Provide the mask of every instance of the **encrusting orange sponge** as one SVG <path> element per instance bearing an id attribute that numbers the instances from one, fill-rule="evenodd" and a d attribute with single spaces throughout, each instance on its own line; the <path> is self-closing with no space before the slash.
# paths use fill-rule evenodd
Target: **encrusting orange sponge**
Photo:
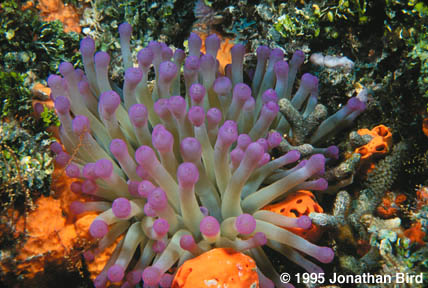
<path id="1" fill-rule="evenodd" d="M 60 0 L 43 0 L 38 3 L 37 7 L 40 11 L 40 15 L 42 16 L 43 20 L 48 21 L 60 20 L 64 25 L 64 32 L 73 32 L 80 33 L 81 29 L 79 21 L 80 21 L 79 16 L 75 8 L 71 5 L 66 5 Z"/>
<path id="2" fill-rule="evenodd" d="M 208 251 L 195 258 L 186 261 L 178 270 L 175 276 L 171 288 L 192 288 L 215 287 L 242 288 L 255 288 L 259 287 L 258 275 L 256 269 L 256 265 L 254 260 L 245 254 L 238 252 L 230 248 L 217 248 Z"/>
<path id="3" fill-rule="evenodd" d="M 407 200 L 407 197 L 403 194 L 399 194 L 397 195 L 392 192 L 387 192 L 383 198 L 382 199 L 382 203 L 376 208 L 378 215 L 385 219 L 391 218 L 396 216 L 401 204 Z"/>
<path id="4" fill-rule="evenodd" d="M 283 201 L 270 205 L 264 207 L 263 209 L 279 214 L 289 217 L 294 217 L 296 218 L 304 215 L 308 216 L 312 212 L 322 213 L 323 209 L 317 202 L 314 195 L 310 191 L 304 190 L 299 190 L 285 198 Z M 284 228 L 310 241 L 315 242 L 321 237 L 322 231 L 319 227 L 314 224 L 310 228 L 306 230 L 301 228 Z"/>
<path id="5" fill-rule="evenodd" d="M 408 238 L 409 238 L 412 243 L 415 243 L 421 246 L 424 246 L 425 244 L 424 240 L 423 240 L 426 234 L 422 229 L 422 226 L 420 222 L 418 222 L 414 224 L 409 228 L 404 231 L 404 235 Z"/>
<path id="6" fill-rule="evenodd" d="M 368 162 L 374 157 L 387 154 L 390 150 L 392 143 L 392 134 L 389 128 L 383 125 L 379 125 L 370 130 L 366 129 L 360 129 L 356 132 L 360 135 L 366 135 L 368 134 L 374 137 L 370 142 L 365 145 L 360 147 L 355 150 L 355 153 L 359 153 L 361 156 L 361 163 L 363 164 Z"/>

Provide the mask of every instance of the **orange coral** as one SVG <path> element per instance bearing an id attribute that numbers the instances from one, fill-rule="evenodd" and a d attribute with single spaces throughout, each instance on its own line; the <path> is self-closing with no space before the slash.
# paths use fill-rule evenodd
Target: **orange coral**
<path id="1" fill-rule="evenodd" d="M 407 198 L 404 194 L 400 194 L 396 196 L 395 201 L 396 204 L 399 205 L 406 201 L 407 199 Z"/>
<path id="2" fill-rule="evenodd" d="M 285 198 L 283 201 L 270 205 L 264 207 L 263 209 L 266 210 L 289 217 L 299 217 L 303 215 L 307 216 L 312 212 L 322 213 L 323 209 L 316 201 L 315 197 L 310 191 L 304 190 L 299 190 Z M 290 231 L 308 240 L 315 242 L 321 237 L 322 231 L 319 227 L 314 224 L 312 224 L 311 228 L 307 230 L 300 228 L 286 228 Z"/>
<path id="3" fill-rule="evenodd" d="M 196 32 L 201 39 L 202 39 L 202 43 L 201 52 L 205 54 L 205 40 L 211 33 L 215 33 L 222 40 L 220 46 L 220 48 L 217 55 L 217 59 L 219 62 L 219 68 L 221 73 L 224 73 L 224 69 L 226 65 L 231 63 L 232 62 L 231 55 L 230 51 L 234 44 L 232 41 L 233 39 L 226 38 L 222 36 L 214 31 L 212 31 L 209 33 L 203 33 L 198 31 L 194 31 L 195 34 Z"/>
<path id="4" fill-rule="evenodd" d="M 421 223 L 417 222 L 418 223 L 413 224 L 410 228 L 405 230 L 404 233 L 405 236 L 410 239 L 412 243 L 417 243 L 417 244 L 422 246 L 425 245 L 424 238 L 426 235 L 426 233 L 422 230 L 422 226 Z"/>
<path id="5" fill-rule="evenodd" d="M 363 146 L 359 147 L 355 150 L 355 153 L 360 153 L 361 157 L 360 163 L 369 173 L 374 167 L 371 162 L 373 159 L 388 154 L 392 145 L 392 134 L 389 128 L 383 125 L 379 125 L 370 130 L 366 129 L 360 129 L 356 132 L 360 135 L 369 135 L 373 136 L 370 142 Z"/>
<path id="6" fill-rule="evenodd" d="M 403 194 L 399 194 L 397 195 L 392 192 L 387 192 L 384 197 L 383 196 L 382 202 L 377 208 L 377 212 L 382 218 L 386 219 L 394 217 L 397 215 L 398 208 L 399 208 L 401 204 L 407 200 L 407 197 Z"/>
<path id="7" fill-rule="evenodd" d="M 255 261 L 247 255 L 236 251 L 230 248 L 216 248 L 204 253 L 197 257 L 187 261 L 178 269 L 172 284 L 172 288 L 186 288 L 219 287 L 240 288 L 259 287 L 258 278 Z"/>
<path id="8" fill-rule="evenodd" d="M 64 25 L 64 32 L 75 32 L 80 33 L 81 29 L 79 22 L 80 22 L 79 16 L 76 10 L 77 9 L 70 5 L 66 5 L 60 0 L 39 0 L 37 7 L 40 11 L 41 18 L 46 21 L 51 21 L 60 20 Z"/>
<path id="9" fill-rule="evenodd" d="M 391 206 L 391 201 L 387 198 L 383 198 L 382 201 L 381 206 L 380 204 L 377 208 L 377 213 L 383 218 L 391 218 L 395 216 L 396 216 L 397 209 L 396 208 Z"/>
<path id="10" fill-rule="evenodd" d="M 417 208 L 420 209 L 424 206 L 427 205 L 428 205 L 428 187 L 424 186 L 420 186 L 416 192 L 417 198 Z"/>
<path id="11" fill-rule="evenodd" d="M 29 9 L 33 7 L 34 5 L 35 4 L 31 1 L 26 1 L 28 2 L 23 3 L 20 9 L 23 11 L 27 9 Z"/>

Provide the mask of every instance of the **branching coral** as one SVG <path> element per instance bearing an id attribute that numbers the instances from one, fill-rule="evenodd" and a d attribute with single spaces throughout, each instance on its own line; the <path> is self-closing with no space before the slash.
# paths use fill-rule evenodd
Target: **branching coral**
<path id="1" fill-rule="evenodd" d="M 134 67 L 130 45 L 132 30 L 128 23 L 119 25 L 121 47 L 125 72 L 123 88 L 118 88 L 109 81 L 108 73 L 110 58 L 106 52 L 95 52 L 95 42 L 90 38 L 83 39 L 80 46 L 85 72 L 75 70 L 71 63 L 61 63 L 59 70 L 63 77 L 52 75 L 48 79 L 58 116 L 61 121 L 60 138 L 67 152 L 63 151 L 59 145 L 53 145 L 57 164 L 63 166 L 70 177 L 76 178 L 71 187 L 72 191 L 88 195 L 88 202 L 74 202 L 70 208 L 77 214 L 92 211 L 100 212 L 91 225 L 89 234 L 100 239 L 98 248 L 87 253 L 88 259 L 112 244 L 119 235 L 125 234 L 105 267 L 95 280 L 95 287 L 104 287 L 108 281 L 115 282 L 123 281 L 132 286 L 143 280 L 146 285 L 170 286 L 172 277 L 168 274 L 171 268 L 178 267 L 184 262 L 215 247 L 231 248 L 250 254 L 257 263 L 261 287 L 282 286 L 278 275 L 260 246 L 267 244 L 310 272 L 318 272 L 322 269 L 303 257 L 297 250 L 328 264 L 335 257 L 331 248 L 317 246 L 284 228 L 310 228 L 309 216 L 288 217 L 261 209 L 299 189 L 321 190 L 326 188 L 326 181 L 318 179 L 324 172 L 326 158 L 338 158 L 338 147 L 312 148 L 304 154 L 308 157 L 295 165 L 301 155 L 287 141 L 287 154 L 272 160 L 269 152 L 283 141 L 280 133 L 268 129 L 277 127 L 282 133 L 290 135 L 289 140 L 299 146 L 307 140 L 314 144 L 319 143 L 334 131 L 347 125 L 364 110 L 364 103 L 353 97 L 345 107 L 326 120 L 318 114 L 325 107 L 317 103 L 318 79 L 310 74 L 303 75 L 300 86 L 293 97 L 292 90 L 298 70 L 305 58 L 301 51 L 296 52 L 288 65 L 281 50 L 262 46 L 257 49 L 257 65 L 251 86 L 243 83 L 245 46 L 237 43 L 231 50 L 232 63 L 225 68 L 225 76 L 219 75 L 216 57 L 221 42 L 215 34 L 205 39 L 206 55 L 200 55 L 202 40 L 193 32 L 188 40 L 189 56 L 179 49 L 172 51 L 166 44 L 152 41 L 137 54 L 138 68 Z M 266 185 L 262 184 L 275 170 L 282 167 L 287 167 Z M 278 113 L 280 107 L 288 107 L 283 119 Z M 154 82 L 147 81 L 152 77 L 151 66 L 154 71 Z M 184 87 L 179 72 L 183 69 Z M 131 261 L 135 254 L 139 255 L 139 260 Z M 308 122 L 311 128 L 303 129 Z"/>

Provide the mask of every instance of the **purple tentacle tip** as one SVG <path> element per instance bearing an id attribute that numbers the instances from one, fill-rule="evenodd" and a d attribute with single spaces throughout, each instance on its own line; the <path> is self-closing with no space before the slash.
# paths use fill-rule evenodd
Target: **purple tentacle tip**
<path id="1" fill-rule="evenodd" d="M 281 49 L 277 48 L 273 49 L 270 53 L 270 61 L 278 61 L 283 60 L 284 54 L 284 53 Z"/>
<path id="2" fill-rule="evenodd" d="M 230 92 L 232 88 L 232 83 L 228 77 L 220 77 L 215 80 L 213 85 L 213 89 L 216 93 L 220 95 L 224 95 L 230 93 Z"/>
<path id="3" fill-rule="evenodd" d="M 128 218 L 131 212 L 131 204 L 129 200 L 125 198 L 117 198 L 113 201 L 112 206 L 112 211 L 114 215 L 118 218 Z"/>
<path id="4" fill-rule="evenodd" d="M 55 141 L 56 142 L 53 142 L 50 146 L 51 151 L 55 153 L 55 154 L 59 154 L 60 152 L 64 152 L 60 143 Z"/>
<path id="5" fill-rule="evenodd" d="M 247 235 L 252 233 L 256 227 L 256 221 L 254 217 L 252 215 L 248 214 L 241 214 L 236 218 L 235 225 L 236 230 L 241 234 Z"/>
<path id="6" fill-rule="evenodd" d="M 153 228 L 156 233 L 162 236 L 163 236 L 168 233 L 170 226 L 167 220 L 160 218 L 159 218 L 155 220 L 153 224 Z"/>
<path id="7" fill-rule="evenodd" d="M 95 220 L 91 223 L 89 231 L 92 237 L 97 238 L 101 238 L 105 236 L 108 232 L 108 226 L 106 222 L 102 220 Z"/>
<path id="8" fill-rule="evenodd" d="M 152 51 L 149 47 L 147 47 L 140 50 L 137 55 L 137 60 L 140 65 L 144 67 L 147 67 L 151 65 L 154 57 L 154 55 Z"/>
<path id="9" fill-rule="evenodd" d="M 139 181 L 132 180 L 128 180 L 127 183 L 128 187 L 128 191 L 132 196 L 137 197 L 139 196 L 138 192 L 138 188 L 140 183 Z"/>
<path id="10" fill-rule="evenodd" d="M 148 202 L 153 209 L 155 210 L 159 210 L 163 209 L 167 206 L 168 202 L 167 203 L 168 200 L 165 191 L 160 188 L 156 188 L 150 194 L 147 199 L 148 199 Z"/>
<path id="11" fill-rule="evenodd" d="M 205 95 L 206 91 L 205 87 L 202 85 L 198 83 L 194 83 L 196 84 L 192 84 L 189 90 L 189 94 L 192 100 L 196 103 L 200 103 L 203 99 Z"/>
<path id="12" fill-rule="evenodd" d="M 142 270 L 137 269 L 137 270 L 130 271 L 126 276 L 126 279 L 129 284 L 133 285 L 137 285 L 141 280 L 142 274 Z"/>
<path id="13" fill-rule="evenodd" d="M 334 258 L 334 252 L 331 248 L 327 247 L 320 247 L 317 254 L 315 258 L 321 262 L 324 263 L 330 263 Z"/>
<path id="14" fill-rule="evenodd" d="M 267 238 L 265 234 L 266 233 L 260 232 L 258 232 L 254 234 L 253 238 L 255 242 L 256 245 L 261 246 L 265 245 L 267 242 Z"/>
<path id="15" fill-rule="evenodd" d="M 220 225 L 217 219 L 212 216 L 206 216 L 200 223 L 200 230 L 202 234 L 208 237 L 212 237 L 217 235 L 219 233 L 220 229 Z"/>
<path id="16" fill-rule="evenodd" d="M 300 157 L 301 156 L 299 151 L 297 150 L 292 150 L 290 151 L 286 154 L 288 158 L 289 157 L 290 157 L 290 161 L 294 162 L 298 160 Z"/>
<path id="17" fill-rule="evenodd" d="M 108 279 L 112 282 L 117 282 L 121 281 L 124 277 L 124 272 L 125 272 L 123 267 L 117 264 L 115 264 L 109 268 L 107 273 L 108 277 Z"/>
<path id="18" fill-rule="evenodd" d="M 183 139 L 180 145 L 180 150 L 181 154 L 183 157 L 184 161 L 194 162 L 201 158 L 202 151 L 202 147 L 199 141 L 195 138 L 191 137 L 186 137 L 188 138 Z"/>
<path id="19" fill-rule="evenodd" d="M 168 82 L 172 80 L 174 78 L 177 73 L 178 69 L 176 65 L 173 62 L 167 61 L 163 62 L 162 62 L 159 67 L 159 77 L 163 80 Z"/>
<path id="20" fill-rule="evenodd" d="M 210 108 L 207 112 L 207 116 L 206 114 L 208 125 L 215 125 L 219 124 L 222 118 L 222 114 L 221 111 L 217 108 Z"/>
<path id="21" fill-rule="evenodd" d="M 308 229 L 312 226 L 312 222 L 310 218 L 304 214 L 297 219 L 297 223 L 298 227 L 304 229 Z"/>
<path id="22" fill-rule="evenodd" d="M 121 100 L 120 101 L 120 96 L 115 92 L 112 90 L 104 92 L 100 95 L 99 106 L 100 104 L 103 109 L 103 111 L 109 114 L 113 114 L 116 110 L 120 104 Z"/>
<path id="23" fill-rule="evenodd" d="M 55 161 L 61 168 L 66 166 L 69 161 L 71 160 L 71 156 L 67 153 L 65 152 L 61 152 L 55 156 Z"/>
<path id="24" fill-rule="evenodd" d="M 240 149 L 245 150 L 252 142 L 252 141 L 251 137 L 247 134 L 240 134 L 237 139 L 237 147 L 242 148 Z"/>
<path id="25" fill-rule="evenodd" d="M 177 118 L 185 115 L 186 111 L 186 103 L 185 99 L 181 96 L 171 96 L 168 103 L 168 107 L 171 113 Z"/>
<path id="26" fill-rule="evenodd" d="M 82 203 L 78 201 L 73 201 L 70 205 L 70 210 L 73 214 L 78 215 L 84 212 L 84 208 L 83 203 Z"/>
<path id="27" fill-rule="evenodd" d="M 269 57 L 270 53 L 270 48 L 266 46 L 262 45 L 264 46 L 259 46 L 256 51 L 257 55 L 257 58 L 260 59 L 267 59 Z"/>
<path id="28" fill-rule="evenodd" d="M 189 109 L 188 116 L 189 121 L 195 126 L 198 127 L 202 125 L 204 121 L 205 117 L 205 113 L 203 108 L 199 106 L 194 106 Z"/>
<path id="29" fill-rule="evenodd" d="M 163 125 L 159 124 L 154 127 L 152 135 L 152 141 L 153 145 L 160 153 L 164 153 L 172 150 L 172 149 L 174 142 L 174 137 Z"/>
<path id="30" fill-rule="evenodd" d="M 143 74 L 143 72 L 138 68 L 130 67 L 132 68 L 128 68 L 125 72 L 125 81 L 129 81 L 130 83 L 134 85 L 139 84 L 137 83 L 141 81 Z"/>
<path id="31" fill-rule="evenodd" d="M 130 120 L 135 127 L 142 127 L 147 124 L 148 116 L 148 112 L 146 106 L 143 104 L 134 104 L 129 108 L 129 112 L 128 112 Z"/>
<path id="32" fill-rule="evenodd" d="M 55 108 L 59 114 L 65 114 L 69 112 L 70 108 L 70 102 L 68 98 L 64 96 L 59 96 L 57 97 L 56 98 L 54 102 L 55 106 Z"/>
<path id="33" fill-rule="evenodd" d="M 310 90 L 313 89 L 318 86 L 318 78 L 309 73 L 306 73 L 302 75 L 301 81 L 301 85 L 302 85 L 306 88 Z"/>
<path id="34" fill-rule="evenodd" d="M 263 103 L 267 103 L 271 101 L 276 103 L 278 99 L 277 92 L 276 94 L 275 90 L 270 88 L 263 93 L 262 98 Z"/>
<path id="35" fill-rule="evenodd" d="M 194 248 L 196 245 L 196 244 L 192 235 L 183 235 L 180 239 L 180 247 L 186 250 L 190 250 Z"/>
<path id="36" fill-rule="evenodd" d="M 185 187 L 190 187 L 194 186 L 199 179 L 199 173 L 198 169 L 196 165 L 190 162 L 186 162 L 179 165 L 177 172 L 177 178 L 180 186 Z"/>
<path id="37" fill-rule="evenodd" d="M 289 67 L 287 62 L 285 61 L 278 61 L 274 66 L 274 70 L 278 78 L 284 79 L 284 78 L 286 79 L 288 75 Z"/>
<path id="38" fill-rule="evenodd" d="M 332 158 L 337 160 L 338 159 L 339 151 L 338 147 L 335 145 L 331 145 L 333 146 L 329 146 L 326 151 L 325 154 L 326 157 Z"/>
<path id="39" fill-rule="evenodd" d="M 107 159 L 99 159 L 95 164 L 95 173 L 97 177 L 103 178 L 107 178 L 111 176 L 113 172 L 113 165 L 111 161 Z"/>
<path id="40" fill-rule="evenodd" d="M 132 33 L 132 27 L 129 23 L 125 22 L 121 24 L 120 24 L 118 28 L 120 35 L 123 36 L 130 37 Z"/>
<path id="41" fill-rule="evenodd" d="M 94 54 L 95 50 L 95 41 L 90 37 L 84 37 L 80 42 L 80 52 L 81 52 L 83 56 L 91 56 Z"/>
<path id="42" fill-rule="evenodd" d="M 300 50 L 296 50 L 293 54 L 292 58 L 290 62 L 290 64 L 300 66 L 303 62 L 305 58 L 305 56 L 304 52 Z"/>
<path id="43" fill-rule="evenodd" d="M 252 162 L 257 162 L 261 160 L 265 152 L 265 147 L 261 144 L 257 142 L 252 142 L 247 148 L 245 152 L 245 156 L 244 157 L 249 159 Z"/>
<path id="44" fill-rule="evenodd" d="M 71 63 L 67 62 L 62 62 L 59 66 L 59 72 L 64 76 L 68 75 L 69 73 L 74 72 L 74 67 Z"/>
<path id="45" fill-rule="evenodd" d="M 125 155 L 127 152 L 128 151 L 126 143 L 121 139 L 113 139 L 110 144 L 110 148 L 109 146 L 111 152 L 116 158 L 120 158 L 120 157 Z"/>
<path id="46" fill-rule="evenodd" d="M 138 186 L 138 194 L 142 197 L 147 198 L 154 189 L 156 189 L 156 186 L 151 183 L 151 182 L 147 180 L 144 180 L 140 182 Z"/>
<path id="47" fill-rule="evenodd" d="M 231 145 L 233 143 L 237 140 L 238 136 L 238 131 L 236 122 L 235 122 L 231 120 L 228 120 L 224 122 L 224 123 L 220 128 L 218 134 L 218 139 L 219 139 L 227 146 Z"/>
<path id="48" fill-rule="evenodd" d="M 80 170 L 78 166 L 72 163 L 71 163 L 67 166 L 66 171 L 66 175 L 71 178 L 79 178 L 80 176 Z"/>
<path id="49" fill-rule="evenodd" d="M 312 173 L 322 174 L 320 175 L 324 174 L 325 164 L 325 159 L 324 155 L 320 154 L 315 154 L 309 158 L 307 165 L 306 163 L 305 167 L 309 165 L 311 171 L 315 171 Z"/>
<path id="50" fill-rule="evenodd" d="M 149 216 L 150 217 L 156 217 L 156 212 L 153 208 L 149 203 L 146 203 L 144 206 L 143 210 L 145 215 Z"/>
<path id="51" fill-rule="evenodd" d="M 270 132 L 267 139 L 269 148 L 269 150 L 274 148 L 280 145 L 280 144 L 282 140 L 283 139 L 281 134 L 279 132 L 273 131 L 275 132 Z"/>
<path id="52" fill-rule="evenodd" d="M 103 51 L 102 51 L 95 53 L 94 59 L 96 66 L 105 67 L 106 67 L 109 65 L 110 61 L 110 57 L 108 53 Z"/>
<path id="53" fill-rule="evenodd" d="M 199 62 L 199 58 L 195 56 L 191 56 L 191 55 L 186 58 L 184 67 L 187 69 L 194 71 L 198 70 L 199 68 L 200 63 Z"/>
<path id="54" fill-rule="evenodd" d="M 151 147 L 144 145 L 138 148 L 135 153 L 135 158 L 136 162 L 142 166 L 144 168 L 150 166 L 153 162 L 157 161 L 156 155 Z"/>
<path id="55" fill-rule="evenodd" d="M 233 97 L 237 99 L 239 103 L 240 102 L 245 103 L 245 101 L 249 99 L 251 96 L 251 88 L 247 85 L 243 83 L 239 83 L 235 85 L 233 92 Z"/>
<path id="56" fill-rule="evenodd" d="M 78 135 L 80 135 L 86 132 L 88 132 L 90 131 L 90 127 L 89 120 L 86 116 L 81 115 L 77 115 L 73 120 L 72 122 L 72 126 L 73 132 L 77 134 Z"/>
<path id="57" fill-rule="evenodd" d="M 323 178 L 320 178 L 314 181 L 316 181 L 316 187 L 312 188 L 315 190 L 323 191 L 327 189 L 328 187 L 328 182 L 327 180 Z"/>
<path id="58" fill-rule="evenodd" d="M 174 275 L 166 273 L 161 277 L 159 284 L 161 288 L 167 288 L 171 287 L 173 279 L 174 279 Z"/>
<path id="59" fill-rule="evenodd" d="M 150 267 L 145 268 L 142 274 L 142 278 L 145 284 L 152 285 L 156 285 L 158 284 L 160 280 L 162 275 L 161 270 L 156 267 L 152 266 L 148 266 Z"/>
<path id="60" fill-rule="evenodd" d="M 208 208 L 204 207 L 205 206 L 200 206 L 200 210 L 203 215 L 205 216 L 209 216 L 209 212 Z"/>

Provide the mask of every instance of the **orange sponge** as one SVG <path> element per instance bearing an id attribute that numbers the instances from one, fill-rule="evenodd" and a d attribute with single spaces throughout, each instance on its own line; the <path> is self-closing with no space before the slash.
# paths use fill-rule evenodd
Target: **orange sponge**
<path id="1" fill-rule="evenodd" d="M 377 208 L 377 212 L 382 218 L 386 219 L 391 218 L 396 216 L 401 204 L 407 200 L 407 197 L 403 194 L 399 194 L 397 195 L 392 192 L 386 192 L 385 196 L 382 198 L 382 202 Z"/>
<path id="2" fill-rule="evenodd" d="M 60 0 L 40 0 L 37 7 L 40 11 L 40 15 L 42 16 L 43 20 L 48 21 L 60 20 L 64 25 L 64 32 L 75 32 L 80 33 L 81 29 L 79 16 L 75 8 L 71 5 L 66 5 Z"/>
<path id="3" fill-rule="evenodd" d="M 259 284 L 255 261 L 247 255 L 236 251 L 230 248 L 217 248 L 211 250 L 185 262 L 178 270 L 175 276 L 172 284 L 172 288 L 191 288 L 214 287 L 243 288 L 259 287 Z"/>
<path id="4" fill-rule="evenodd" d="M 266 210 L 289 217 L 299 217 L 303 215 L 309 216 L 311 212 L 323 213 L 323 209 L 317 202 L 314 195 L 310 191 L 304 190 L 299 190 L 285 198 L 283 201 L 270 205 L 264 207 L 263 209 Z M 311 228 L 307 230 L 300 228 L 288 228 L 286 229 L 310 241 L 315 242 L 321 237 L 322 231 L 319 227 L 314 224 L 312 224 Z"/>
<path id="5" fill-rule="evenodd" d="M 425 246 L 425 242 L 423 240 L 426 234 L 422 229 L 422 227 L 421 223 L 417 222 L 418 223 L 413 224 L 410 228 L 405 230 L 404 233 L 405 236 L 410 239 L 412 243 L 415 243 L 421 246 Z"/>
<path id="6" fill-rule="evenodd" d="M 361 156 L 361 163 L 364 164 L 368 163 L 372 158 L 378 156 L 387 154 L 390 150 L 392 143 L 392 134 L 389 128 L 383 125 L 379 125 L 370 130 L 366 129 L 360 129 L 356 132 L 360 135 L 366 135 L 368 134 L 374 137 L 370 142 L 365 145 L 360 147 L 355 150 L 355 153 L 359 153 Z"/>

